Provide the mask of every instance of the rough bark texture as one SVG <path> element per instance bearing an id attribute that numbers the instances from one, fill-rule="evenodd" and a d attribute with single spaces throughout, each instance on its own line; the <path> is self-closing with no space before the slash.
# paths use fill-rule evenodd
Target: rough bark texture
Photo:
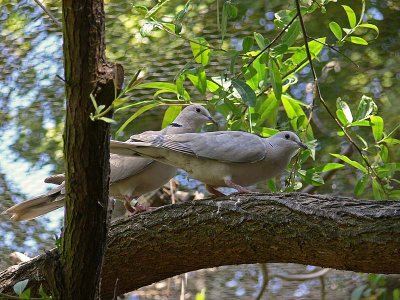
<path id="1" fill-rule="evenodd" d="M 166 206 L 155 211 L 117 222 L 111 226 L 102 277 L 101 296 L 105 299 L 111 299 L 114 292 L 115 283 L 118 277 L 118 294 L 130 291 L 174 275 L 202 268 L 233 264 L 272 262 L 292 262 L 362 272 L 385 273 L 400 273 L 399 257 L 400 253 L 400 202 L 392 201 L 370 201 L 347 198 L 302 194 L 248 194 L 213 200 L 193 201 L 175 205 Z M 31 286 L 37 288 L 40 283 L 46 284 L 42 275 L 42 268 L 46 259 L 52 261 L 52 255 L 43 255 L 30 262 L 13 267 L 0 274 L 0 291 L 10 292 L 14 283 L 29 277 Z"/>
<path id="2" fill-rule="evenodd" d="M 63 248 L 60 256 L 55 254 L 50 264 L 46 266 L 48 282 L 56 299 L 94 299 L 99 280 L 106 243 L 107 228 L 106 223 L 108 194 L 109 154 L 109 124 L 102 121 L 92 121 L 89 117 L 90 113 L 94 113 L 94 108 L 90 97 L 91 93 L 99 105 L 103 104 L 107 107 L 111 104 L 115 96 L 114 78 L 121 78 L 121 68 L 106 63 L 104 51 L 104 12 L 102 0 L 88 0 L 84 1 L 62 0 L 63 13 L 64 55 L 67 107 L 66 122 L 64 136 L 64 147 L 66 182 L 66 216 L 64 226 Z"/>

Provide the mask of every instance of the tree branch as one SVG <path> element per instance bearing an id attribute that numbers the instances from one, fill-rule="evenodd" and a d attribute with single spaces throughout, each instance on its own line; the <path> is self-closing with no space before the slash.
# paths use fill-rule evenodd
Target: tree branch
<path id="1" fill-rule="evenodd" d="M 139 215 L 132 219 L 125 219 L 112 224 L 108 237 L 108 243 L 102 277 L 101 296 L 105 300 L 113 297 L 116 282 L 118 279 L 118 295 L 178 274 L 199 269 L 224 265 L 273 262 L 310 264 L 325 267 L 362 272 L 385 273 L 400 273 L 400 266 L 398 259 L 400 252 L 400 202 L 356 200 L 348 198 L 293 193 L 295 194 L 248 194 L 210 200 L 193 201 L 167 206 L 151 212 Z M 42 255 L 28 262 L 10 268 L 0 273 L 0 292 L 12 294 L 12 287 L 16 282 L 28 278 L 33 292 L 41 284 L 45 285 L 42 269 L 46 261 L 52 261 L 52 255 Z"/>

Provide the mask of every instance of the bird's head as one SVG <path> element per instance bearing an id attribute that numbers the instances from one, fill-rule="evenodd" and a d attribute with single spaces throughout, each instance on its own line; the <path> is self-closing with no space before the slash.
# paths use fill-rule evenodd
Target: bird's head
<path id="1" fill-rule="evenodd" d="M 196 129 L 207 123 L 211 122 L 218 125 L 209 112 L 206 108 L 200 105 L 191 105 L 186 107 L 185 107 L 177 117 L 172 124 L 175 124 L 179 126 L 183 126 L 183 127 Z"/>
<path id="2" fill-rule="evenodd" d="M 305 144 L 301 142 L 300 138 L 294 133 L 290 131 L 282 131 L 272 136 L 271 138 L 272 144 L 282 148 L 284 150 L 281 150 L 290 153 L 294 155 L 296 151 L 301 148 L 304 149 L 308 149 L 308 148 Z"/>

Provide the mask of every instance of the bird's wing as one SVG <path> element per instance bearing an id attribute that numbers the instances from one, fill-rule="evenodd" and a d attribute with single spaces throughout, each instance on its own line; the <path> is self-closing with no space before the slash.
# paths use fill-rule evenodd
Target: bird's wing
<path id="1" fill-rule="evenodd" d="M 111 154 L 110 159 L 110 184 L 138 174 L 145 169 L 154 162 L 154 160 L 140 157 L 135 157 L 123 156 Z"/>
<path id="2" fill-rule="evenodd" d="M 256 162 L 265 158 L 266 148 L 261 138 L 255 135 L 243 132 L 235 131 L 217 131 L 219 132 L 195 133 L 191 133 L 160 136 L 162 135 L 149 135 L 138 137 L 132 136 L 131 140 L 136 147 L 145 146 L 151 146 L 157 148 L 161 148 L 194 156 L 226 162 Z M 134 147 L 131 147 L 131 151 L 134 151 Z"/>

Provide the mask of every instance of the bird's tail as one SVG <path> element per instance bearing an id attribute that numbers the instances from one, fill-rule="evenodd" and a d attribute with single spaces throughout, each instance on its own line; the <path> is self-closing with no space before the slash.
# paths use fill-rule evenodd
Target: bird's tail
<path id="1" fill-rule="evenodd" d="M 30 220 L 64 206 L 64 200 L 63 185 L 56 188 L 48 193 L 23 202 L 15 205 L 1 213 L 11 215 L 10 219 L 16 221 L 25 221 Z"/>

